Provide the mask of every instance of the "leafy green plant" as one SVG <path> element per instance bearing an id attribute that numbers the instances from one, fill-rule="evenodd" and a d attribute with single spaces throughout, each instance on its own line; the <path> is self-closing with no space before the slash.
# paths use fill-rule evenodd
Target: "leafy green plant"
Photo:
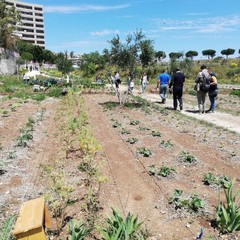
<path id="1" fill-rule="evenodd" d="M 205 185 L 209 185 L 218 184 L 218 178 L 211 173 L 208 173 L 204 175 L 203 180 L 203 181 Z"/>
<path id="2" fill-rule="evenodd" d="M 139 222 L 138 217 L 128 213 L 126 219 L 123 219 L 120 215 L 116 210 L 112 209 L 113 213 L 113 217 L 108 217 L 106 221 L 106 226 L 104 227 L 97 226 L 97 228 L 101 235 L 103 240 L 123 240 L 127 239 L 138 240 L 142 240 L 146 239 L 146 237 L 141 227 L 143 223 L 144 222 Z"/>
<path id="3" fill-rule="evenodd" d="M 81 220 L 78 224 L 74 219 L 70 220 L 68 228 L 68 233 L 71 235 L 66 239 L 71 240 L 81 240 L 85 238 L 85 237 L 89 235 L 89 234 L 92 230 L 92 228 L 90 228 L 82 221 Z"/>
<path id="4" fill-rule="evenodd" d="M 173 168 L 163 165 L 162 165 L 157 172 L 157 175 L 159 175 L 163 177 L 166 177 L 175 172 L 177 171 Z"/>
<path id="5" fill-rule="evenodd" d="M 121 134 L 129 134 L 132 133 L 128 130 L 123 128 L 121 131 Z"/>
<path id="6" fill-rule="evenodd" d="M 228 189 L 232 186 L 232 182 L 230 178 L 227 176 L 222 176 L 224 177 L 220 177 L 219 180 L 219 186 L 220 184 L 223 188 Z"/>
<path id="7" fill-rule="evenodd" d="M 175 209 L 184 209 L 190 212 L 199 212 L 204 206 L 204 202 L 197 196 L 199 195 L 194 194 L 189 197 L 184 197 L 183 195 L 183 191 L 181 190 L 175 189 L 173 195 L 169 198 L 168 202 L 169 204 L 173 204 Z"/>
<path id="8" fill-rule="evenodd" d="M 168 141 L 163 140 L 160 142 L 160 146 L 164 148 L 169 148 L 173 146 L 173 143 L 172 145 L 171 140 L 166 140 Z"/>
<path id="9" fill-rule="evenodd" d="M 7 155 L 8 160 L 9 159 L 13 159 L 16 158 L 16 151 L 9 151 Z"/>
<path id="10" fill-rule="evenodd" d="M 1 160 L 0 161 L 0 175 L 4 174 L 6 171 L 6 163 Z"/>
<path id="11" fill-rule="evenodd" d="M 156 173 L 156 165 L 154 164 L 152 165 L 150 165 L 149 168 L 149 174 L 151 175 L 155 175 Z"/>
<path id="12" fill-rule="evenodd" d="M 145 127 L 143 127 L 139 126 L 139 130 L 141 131 L 150 130 L 149 128 Z"/>
<path id="13" fill-rule="evenodd" d="M 12 237 L 11 231 L 13 227 L 14 223 L 16 219 L 16 215 L 15 215 L 8 217 L 2 224 L 2 226 L 0 230 L 0 239 L 4 240 L 8 240 L 13 238 Z"/>
<path id="14" fill-rule="evenodd" d="M 111 126 L 115 128 L 120 128 L 121 127 L 121 123 L 117 122 L 116 122 Z"/>
<path id="15" fill-rule="evenodd" d="M 152 136 L 155 137 L 161 137 L 162 134 L 158 131 L 152 131 Z"/>
<path id="16" fill-rule="evenodd" d="M 32 140 L 33 138 L 33 136 L 32 131 L 23 129 L 20 130 L 21 133 L 19 137 L 17 139 L 17 146 L 26 147 L 27 147 L 27 141 Z"/>
<path id="17" fill-rule="evenodd" d="M 233 190 L 234 180 L 233 180 L 230 187 L 225 189 L 224 190 L 225 197 L 226 201 L 224 202 L 220 201 L 220 195 L 219 198 L 219 202 L 217 208 L 216 206 L 217 218 L 217 224 L 219 229 L 224 233 L 229 233 L 240 230 L 240 208 L 236 206 L 236 198 L 239 193 L 239 189 L 233 196 Z"/>
<path id="18" fill-rule="evenodd" d="M 138 120 L 134 120 L 130 122 L 130 125 L 136 125 L 140 124 L 140 121 Z"/>
<path id="19" fill-rule="evenodd" d="M 197 160 L 193 155 L 188 152 L 184 151 L 181 151 L 180 156 L 180 160 L 186 163 L 192 163 L 197 161 Z"/>
<path id="20" fill-rule="evenodd" d="M 150 157 L 148 156 L 152 155 L 151 149 L 150 151 L 148 148 L 144 147 L 140 147 L 139 149 L 138 147 L 138 152 L 145 157 Z"/>
<path id="21" fill-rule="evenodd" d="M 129 138 L 125 141 L 131 144 L 133 144 L 137 142 L 139 140 L 136 138 Z"/>

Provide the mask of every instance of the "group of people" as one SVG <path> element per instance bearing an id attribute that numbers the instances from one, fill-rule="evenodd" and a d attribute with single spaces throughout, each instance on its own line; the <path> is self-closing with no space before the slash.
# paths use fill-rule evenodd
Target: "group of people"
<path id="1" fill-rule="evenodd" d="M 149 79 L 146 73 L 147 72 L 143 72 L 140 78 L 140 93 L 144 93 L 146 90 L 147 84 L 149 83 Z M 128 92 L 131 93 L 132 93 L 135 85 L 134 82 L 134 77 L 132 73 L 130 72 L 129 71 L 127 80 Z M 111 75 L 111 80 L 112 84 L 115 84 L 115 86 L 118 90 L 119 86 L 119 84 L 121 84 L 120 76 L 118 72 L 116 71 L 112 77 Z"/>
<path id="2" fill-rule="evenodd" d="M 195 89 L 197 92 L 198 110 L 200 114 L 207 113 L 205 112 L 214 113 L 216 105 L 215 101 L 218 93 L 217 81 L 217 77 L 213 72 L 211 68 L 208 68 L 204 65 L 202 65 L 195 81 Z M 166 103 L 168 89 L 173 95 L 173 107 L 176 111 L 179 105 L 180 110 L 183 110 L 183 102 L 182 98 L 183 92 L 183 88 L 185 80 L 185 75 L 181 72 L 179 68 L 176 68 L 171 78 L 169 74 L 165 70 L 159 75 L 156 88 L 159 88 L 159 94 L 162 100 L 162 104 Z M 208 94 L 210 102 L 210 107 L 208 111 L 206 111 L 205 106 L 205 102 L 207 94 Z"/>

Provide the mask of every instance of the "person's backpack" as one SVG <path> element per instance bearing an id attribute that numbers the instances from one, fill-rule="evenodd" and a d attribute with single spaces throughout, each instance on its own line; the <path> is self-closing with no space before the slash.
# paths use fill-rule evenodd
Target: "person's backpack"
<path id="1" fill-rule="evenodd" d="M 202 82 L 201 84 L 200 82 L 200 90 L 203 92 L 208 92 L 210 87 L 210 81 L 211 77 L 210 73 L 208 76 L 205 76 L 205 74 L 202 74 L 203 81 Z"/>

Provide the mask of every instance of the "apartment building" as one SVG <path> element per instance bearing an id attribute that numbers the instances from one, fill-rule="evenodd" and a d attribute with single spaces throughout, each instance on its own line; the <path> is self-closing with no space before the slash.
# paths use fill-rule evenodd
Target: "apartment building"
<path id="1" fill-rule="evenodd" d="M 29 3 L 24 2 L 15 0 L 5 0 L 8 5 L 15 6 L 17 10 L 18 10 L 21 16 L 21 25 L 19 25 L 19 29 L 16 35 L 18 35 L 22 40 L 26 41 L 35 45 L 42 46 L 40 47 L 45 48 L 45 40 L 44 25 L 43 6 L 41 5 Z"/>

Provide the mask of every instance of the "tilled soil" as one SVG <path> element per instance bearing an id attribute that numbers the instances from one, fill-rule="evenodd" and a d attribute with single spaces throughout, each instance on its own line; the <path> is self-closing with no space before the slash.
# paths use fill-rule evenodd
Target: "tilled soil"
<path id="1" fill-rule="evenodd" d="M 126 106 L 119 106 L 115 95 L 102 94 L 83 94 L 84 105 L 88 120 L 88 125 L 103 148 L 96 157 L 100 170 L 107 179 L 101 186 L 99 194 L 99 216 L 105 217 L 111 214 L 111 208 L 117 209 L 123 216 L 130 212 L 137 215 L 150 231 L 153 239 L 194 239 L 199 233 L 201 226 L 205 228 L 204 233 L 205 237 L 219 236 L 219 232 L 211 226 L 211 221 L 215 219 L 215 207 L 218 201 L 218 191 L 216 186 L 207 186 L 203 184 L 203 176 L 210 172 L 219 177 L 225 175 L 236 179 L 235 190 L 240 188 L 239 176 L 240 150 L 239 146 L 240 140 L 239 134 L 211 125 L 206 124 L 165 108 L 158 104 L 157 106 L 140 104 L 130 97 Z M 47 180 L 42 173 L 42 166 L 51 163 L 58 159 L 64 159 L 63 164 L 66 170 L 66 180 L 74 186 L 73 198 L 79 198 L 78 202 L 67 209 L 67 216 L 78 219 L 85 214 L 80 210 L 81 198 L 86 190 L 85 184 L 79 184 L 84 177 L 77 170 L 77 166 L 81 160 L 81 152 L 64 150 L 64 144 L 62 124 L 68 116 L 61 104 L 62 100 L 55 100 L 50 98 L 38 104 L 32 101 L 22 103 L 8 116 L 0 117 L 1 153 L 1 158 L 6 164 L 4 171 L 0 176 L 0 220 L 6 219 L 10 215 L 18 212 L 20 207 L 23 202 L 43 195 L 47 190 Z M 182 190 L 187 197 L 195 194 L 206 203 L 204 207 L 197 215 L 175 210 L 168 202 L 175 189 Z M 20 128 L 24 128 L 30 117 L 35 120 L 33 138 L 25 148 L 16 146 Z M 150 174 L 150 166 L 155 166 L 156 169 L 163 165 L 174 168 L 175 172 L 166 178 Z M 192 163 L 185 163 L 180 157 L 182 151 L 189 153 L 197 159 Z M 151 156 L 145 157 L 139 153 L 139 148 L 144 148 L 151 150 Z M 12 100 L 6 100 L 1 104 L 4 109 L 13 104 Z M 133 137 L 137 143 L 131 144 L 127 141 Z M 233 239 L 232 234 L 219 237 Z M 158 133 L 158 136 L 153 136 L 153 132 Z"/>

